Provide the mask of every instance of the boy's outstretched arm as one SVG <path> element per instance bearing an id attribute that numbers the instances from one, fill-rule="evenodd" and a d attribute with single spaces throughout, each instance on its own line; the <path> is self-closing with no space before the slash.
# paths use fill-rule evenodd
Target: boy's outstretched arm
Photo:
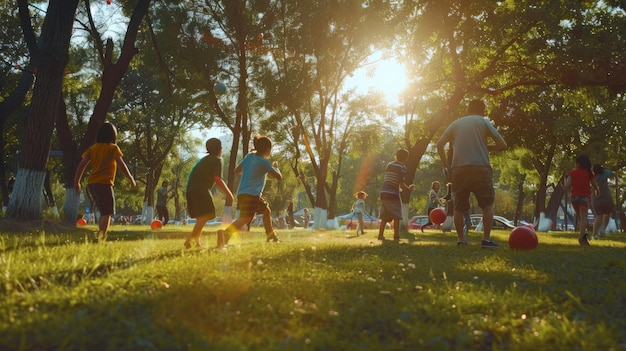
<path id="1" fill-rule="evenodd" d="M 217 176 L 214 176 L 213 181 L 224 194 L 227 198 L 228 202 L 231 203 L 234 201 L 234 197 L 232 193 L 226 184 L 221 177 Z"/>
<path id="2" fill-rule="evenodd" d="M 278 168 L 278 163 L 279 162 L 275 161 L 273 163 L 273 170 L 268 173 L 278 180 L 281 180 L 282 178 L 282 174 Z"/>

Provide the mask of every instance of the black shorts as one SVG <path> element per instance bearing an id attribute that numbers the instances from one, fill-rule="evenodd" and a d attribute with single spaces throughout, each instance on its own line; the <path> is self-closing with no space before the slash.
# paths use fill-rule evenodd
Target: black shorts
<path id="1" fill-rule="evenodd" d="M 88 188 L 95 201 L 96 206 L 101 215 L 115 215 L 115 198 L 113 188 L 113 186 L 106 184 L 88 184 Z"/>
<path id="2" fill-rule="evenodd" d="M 614 206 L 613 202 L 601 202 L 595 201 L 594 204 L 594 210 L 596 215 L 609 215 L 613 214 L 614 210 Z"/>
<path id="3" fill-rule="evenodd" d="M 197 218 L 203 216 L 208 216 L 210 220 L 216 217 L 216 212 L 213 200 L 211 193 L 207 191 L 208 192 L 187 192 L 186 194 L 187 206 L 190 218 Z"/>

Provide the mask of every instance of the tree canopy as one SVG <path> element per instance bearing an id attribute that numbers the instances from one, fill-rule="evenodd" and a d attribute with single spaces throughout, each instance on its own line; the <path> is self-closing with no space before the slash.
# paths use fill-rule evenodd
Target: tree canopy
<path id="1" fill-rule="evenodd" d="M 269 184 L 268 191 L 281 200 L 275 206 L 283 208 L 301 192 L 316 210 L 316 225 L 323 227 L 347 207 L 355 190 L 377 191 L 377 178 L 397 147 L 410 151 L 408 182 L 424 186 L 441 177 L 431 144 L 452 120 L 463 114 L 467 100 L 479 97 L 489 103 L 489 115 L 512 148 L 507 156 L 494 158 L 498 171 L 498 186 L 512 196 L 532 202 L 532 213 L 522 214 L 529 220 L 545 211 L 551 188 L 572 165 L 574 155 L 584 153 L 613 170 L 624 170 L 624 98 L 626 71 L 624 67 L 626 15 L 622 2 L 558 0 L 473 2 L 464 0 L 411 2 L 405 1 L 321 0 L 301 2 L 270 0 L 152 2 L 144 0 L 129 3 L 53 2 L 41 7 L 19 0 L 19 11 L 0 4 L 0 21 L 4 23 L 0 94 L 1 147 L 21 153 L 11 218 L 41 217 L 41 207 L 32 205 L 40 192 L 27 192 L 26 183 L 42 187 L 51 144 L 63 148 L 66 186 L 80 152 L 91 143 L 98 127 L 106 118 L 121 126 L 130 157 L 141 167 L 144 202 L 151 206 L 154 190 L 164 172 L 172 176 L 190 158 L 179 153 L 194 129 L 222 128 L 229 131 L 231 142 L 225 177 L 233 191 L 237 187 L 234 166 L 249 149 L 252 136 L 266 134 L 276 142 L 274 157 L 291 170 L 283 184 Z M 409 85 L 395 105 L 375 91 L 363 93 L 347 88 L 347 80 L 375 57 L 404 65 Z M 1 180 L 3 199 L 8 198 L 9 159 L 4 159 Z M 403 203 L 421 212 L 421 200 L 411 201 L 412 194 L 403 193 Z M 71 223 L 77 206 L 65 205 L 66 221 Z M 217 82 L 226 84 L 226 94 L 216 94 L 212 87 Z M 116 22 L 112 29 L 102 38 L 107 22 Z M 14 137 L 15 125 L 29 132 Z"/>

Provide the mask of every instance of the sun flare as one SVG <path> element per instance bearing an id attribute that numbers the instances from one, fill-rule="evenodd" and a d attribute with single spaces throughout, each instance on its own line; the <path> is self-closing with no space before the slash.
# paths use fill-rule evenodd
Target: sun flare
<path id="1" fill-rule="evenodd" d="M 348 85 L 356 88 L 359 93 L 365 94 L 369 91 L 378 91 L 384 94 L 386 102 L 390 104 L 397 104 L 401 93 L 406 89 L 408 82 L 405 66 L 394 59 L 386 59 L 368 65 L 355 72 Z"/>

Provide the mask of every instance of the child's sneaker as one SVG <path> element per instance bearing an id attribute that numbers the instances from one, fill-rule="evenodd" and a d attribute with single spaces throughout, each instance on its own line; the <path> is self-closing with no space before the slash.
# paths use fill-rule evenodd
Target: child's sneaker
<path id="1" fill-rule="evenodd" d="M 482 240 L 481 245 L 482 248 L 490 248 L 494 249 L 498 248 L 498 244 L 497 244 L 491 240 L 487 239 L 489 240 Z"/>
<path id="2" fill-rule="evenodd" d="M 457 246 L 467 246 L 467 244 L 468 244 L 466 240 L 462 240 L 464 241 L 459 241 L 457 242 Z"/>
<path id="3" fill-rule="evenodd" d="M 586 234 L 583 235 L 583 236 L 578 239 L 579 244 L 582 246 L 590 246 L 588 239 L 588 235 Z"/>
<path id="4" fill-rule="evenodd" d="M 280 242 L 279 238 L 276 235 L 274 231 L 273 231 L 269 233 L 266 233 L 267 239 L 266 237 L 266 242 Z"/>
<path id="5" fill-rule="evenodd" d="M 186 249 L 191 249 L 193 245 L 191 239 L 187 239 L 184 244 L 184 245 Z M 195 244 L 195 247 L 199 248 L 201 247 L 201 243 L 199 239 Z"/>

